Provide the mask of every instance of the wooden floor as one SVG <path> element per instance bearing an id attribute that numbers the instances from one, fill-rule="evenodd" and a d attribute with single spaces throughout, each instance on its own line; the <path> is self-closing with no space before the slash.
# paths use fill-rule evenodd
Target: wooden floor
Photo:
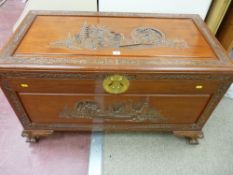
<path id="1" fill-rule="evenodd" d="M 89 158 L 90 133 L 56 133 L 48 139 L 41 140 L 38 144 L 29 144 L 25 142 L 25 138 L 21 137 L 22 128 L 17 118 L 11 108 L 0 88 L 0 157 L 1 155 L 0 164 L 0 174 L 5 175 L 65 175 L 63 174 L 72 175 L 87 175 Z M 12 32 L 12 28 L 20 14 L 25 4 L 20 0 L 8 0 L 4 5 L 0 7 L 0 49 L 8 39 Z"/>

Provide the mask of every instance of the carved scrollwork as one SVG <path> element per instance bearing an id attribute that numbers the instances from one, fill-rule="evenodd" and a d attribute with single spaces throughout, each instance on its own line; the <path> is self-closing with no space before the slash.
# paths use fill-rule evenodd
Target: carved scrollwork
<path id="1" fill-rule="evenodd" d="M 186 74 L 161 74 L 157 73 L 149 74 L 137 74 L 123 73 L 120 75 L 127 77 L 128 80 L 212 80 L 229 81 L 233 81 L 233 77 L 232 76 L 228 74 L 224 75 L 216 74 Z M 100 73 L 96 74 L 90 73 L 56 73 L 58 72 L 50 73 L 46 72 L 34 73 L 16 72 L 10 71 L 12 72 L 0 72 L 0 76 L 4 77 L 13 78 L 40 78 L 45 79 L 50 78 L 55 79 L 60 78 L 75 79 L 96 80 L 102 80 L 106 78 L 107 77 L 113 75 L 110 73 Z"/>
<path id="2" fill-rule="evenodd" d="M 115 120 L 116 119 L 124 120 L 137 121 L 156 120 L 165 118 L 161 116 L 161 115 L 155 108 L 150 106 L 148 102 L 134 102 L 130 101 L 120 102 L 113 103 L 104 108 L 105 107 L 101 108 L 100 104 L 96 101 L 92 101 L 84 100 L 85 101 L 80 101 L 76 103 L 72 108 L 67 107 L 69 106 L 65 106 L 62 112 L 58 115 L 62 118 L 73 119 L 71 118 L 82 119 L 91 119 L 98 118 Z"/>

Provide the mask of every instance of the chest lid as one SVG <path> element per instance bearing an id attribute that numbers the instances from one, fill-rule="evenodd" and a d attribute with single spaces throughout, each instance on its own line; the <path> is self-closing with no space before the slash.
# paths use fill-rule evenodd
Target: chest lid
<path id="1" fill-rule="evenodd" d="M 163 70 L 167 70 L 171 68 L 176 71 L 193 69 L 198 70 L 208 69 L 214 71 L 232 69 L 232 63 L 216 39 L 211 35 L 203 21 L 197 15 L 176 15 L 142 14 L 102 13 L 85 13 L 49 12 L 31 11 L 5 47 L 2 51 L 0 62 L 0 68 L 21 68 L 50 69 L 99 70 L 144 70 L 148 71 Z"/>

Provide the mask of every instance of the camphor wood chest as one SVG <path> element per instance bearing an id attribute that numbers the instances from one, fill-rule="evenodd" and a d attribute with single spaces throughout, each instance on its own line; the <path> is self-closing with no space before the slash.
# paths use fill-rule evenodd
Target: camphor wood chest
<path id="1" fill-rule="evenodd" d="M 189 138 L 191 143 L 197 143 L 197 139 L 203 137 L 202 128 L 233 80 L 233 68 L 232 63 L 216 39 L 212 36 L 199 16 L 193 15 L 130 14 L 114 13 L 85 13 L 47 12 L 31 11 L 6 46 L 2 49 L 0 61 L 1 86 L 8 99 L 24 128 L 23 134 L 32 142 L 43 136 L 47 136 L 55 131 L 120 130 L 143 131 L 143 130 L 172 131 L 175 135 Z"/>

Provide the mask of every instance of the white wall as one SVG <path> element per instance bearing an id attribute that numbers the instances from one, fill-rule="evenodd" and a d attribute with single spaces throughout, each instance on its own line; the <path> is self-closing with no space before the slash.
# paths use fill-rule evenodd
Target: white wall
<path id="1" fill-rule="evenodd" d="M 202 18 L 203 19 L 205 18 L 212 0 L 99 0 L 99 11 L 106 12 L 121 12 L 152 13 L 175 13 L 186 14 L 184 13 L 191 14 L 199 14 Z"/>
<path id="2" fill-rule="evenodd" d="M 55 10 L 60 11 L 58 10 L 69 11 L 92 11 L 97 12 L 97 0 L 28 0 L 26 5 L 21 15 L 17 21 L 13 28 L 13 31 L 17 30 L 16 29 L 30 10 Z"/>

